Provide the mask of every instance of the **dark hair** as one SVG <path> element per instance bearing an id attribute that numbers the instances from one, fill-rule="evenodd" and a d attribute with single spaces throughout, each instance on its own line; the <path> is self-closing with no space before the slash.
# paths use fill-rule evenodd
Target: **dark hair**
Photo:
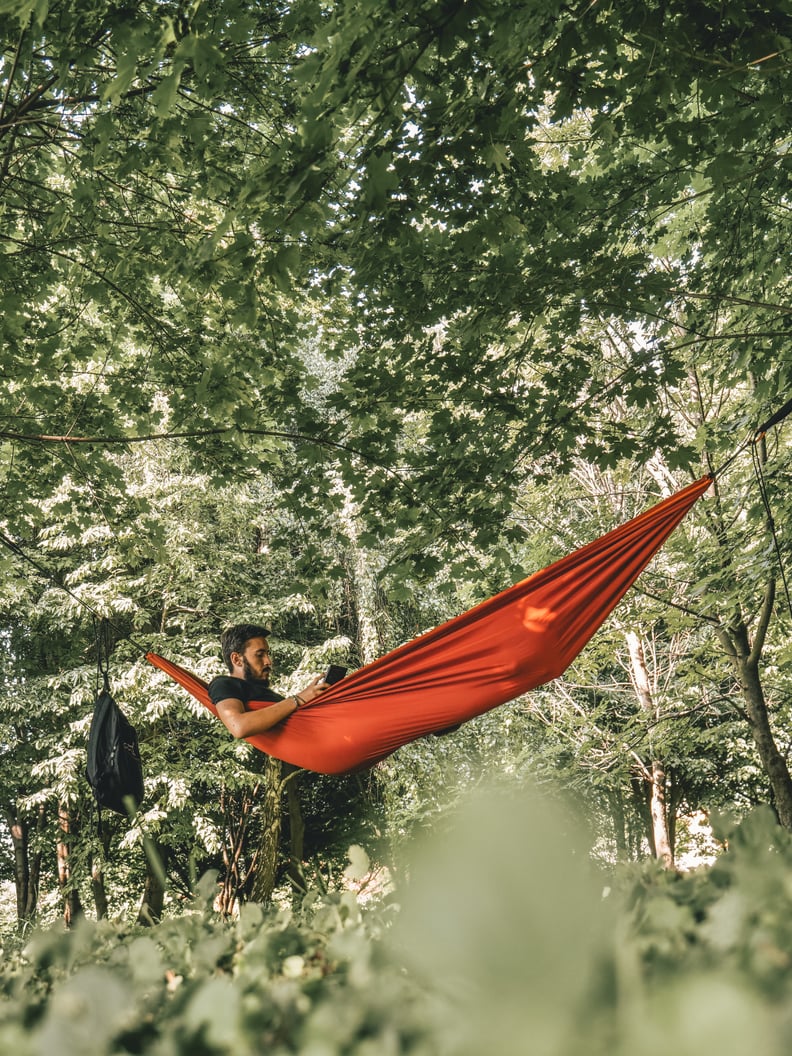
<path id="1" fill-rule="evenodd" d="M 221 646 L 223 658 L 230 672 L 233 668 L 231 657 L 232 652 L 242 653 L 248 641 L 258 637 L 267 637 L 272 633 L 270 629 L 262 625 L 247 623 L 242 623 L 231 626 L 222 632 L 221 639 Z"/>

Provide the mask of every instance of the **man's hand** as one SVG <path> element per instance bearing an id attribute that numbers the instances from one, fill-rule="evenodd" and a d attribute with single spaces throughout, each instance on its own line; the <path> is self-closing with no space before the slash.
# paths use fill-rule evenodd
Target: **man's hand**
<path id="1" fill-rule="evenodd" d="M 329 684 L 325 682 L 322 675 L 315 679 L 304 689 L 295 695 L 295 699 L 302 702 L 303 704 L 307 704 L 318 698 L 323 693 L 330 688 Z"/>

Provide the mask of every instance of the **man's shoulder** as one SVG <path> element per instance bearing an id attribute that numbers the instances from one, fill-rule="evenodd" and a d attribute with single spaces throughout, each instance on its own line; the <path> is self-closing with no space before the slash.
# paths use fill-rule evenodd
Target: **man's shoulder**
<path id="1" fill-rule="evenodd" d="M 227 699 L 237 699 L 246 704 L 252 700 L 256 701 L 275 702 L 282 700 L 282 696 L 269 688 L 263 680 L 247 680 L 230 675 L 216 676 L 210 683 L 208 689 L 211 702 L 216 705 L 221 701 Z"/>
<path id="2" fill-rule="evenodd" d="M 232 698 L 241 700 L 245 703 L 250 697 L 244 680 L 230 675 L 222 675 L 216 677 L 209 683 L 208 690 L 210 698 L 215 705 L 222 700 Z"/>

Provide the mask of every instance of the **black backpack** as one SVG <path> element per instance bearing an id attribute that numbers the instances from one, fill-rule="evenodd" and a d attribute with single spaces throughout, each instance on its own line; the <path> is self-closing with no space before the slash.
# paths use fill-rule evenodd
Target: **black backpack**
<path id="1" fill-rule="evenodd" d="M 86 776 L 92 789 L 99 808 L 107 808 L 127 817 L 130 812 L 124 802 L 126 797 L 131 797 L 136 810 L 143 799 L 144 792 L 142 768 L 136 731 L 127 719 L 109 692 L 106 685 L 96 699 L 88 740 Z"/>

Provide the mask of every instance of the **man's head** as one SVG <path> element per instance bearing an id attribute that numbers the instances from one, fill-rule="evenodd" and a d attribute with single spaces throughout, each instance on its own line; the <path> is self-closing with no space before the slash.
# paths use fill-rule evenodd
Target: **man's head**
<path id="1" fill-rule="evenodd" d="M 270 666 L 267 638 L 270 633 L 270 629 L 259 624 L 243 623 L 228 627 L 221 635 L 221 645 L 223 658 L 230 672 L 246 678 L 268 678 Z"/>

